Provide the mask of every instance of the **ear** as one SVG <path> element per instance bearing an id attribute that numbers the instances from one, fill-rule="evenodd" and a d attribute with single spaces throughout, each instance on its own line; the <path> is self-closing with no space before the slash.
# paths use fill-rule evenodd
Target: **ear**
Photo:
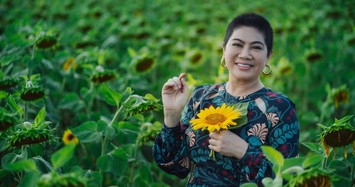
<path id="1" fill-rule="evenodd" d="M 222 54 L 224 57 L 225 49 L 225 45 L 227 45 L 223 42 L 221 46 L 223 51 L 223 54 Z"/>
<path id="2" fill-rule="evenodd" d="M 273 54 L 273 50 L 271 50 L 269 56 L 268 55 L 268 60 L 270 60 L 270 58 L 271 58 Z"/>

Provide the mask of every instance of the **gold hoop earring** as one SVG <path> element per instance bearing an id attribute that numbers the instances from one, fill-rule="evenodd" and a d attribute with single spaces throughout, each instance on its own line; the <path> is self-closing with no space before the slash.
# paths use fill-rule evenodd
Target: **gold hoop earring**
<path id="1" fill-rule="evenodd" d="M 272 73 L 272 70 L 270 65 L 268 64 L 266 64 L 262 72 L 264 75 L 268 75 Z"/>
<path id="2" fill-rule="evenodd" d="M 220 61 L 222 67 L 226 67 L 226 64 L 224 58 L 224 54 L 221 59 L 221 63 Z"/>

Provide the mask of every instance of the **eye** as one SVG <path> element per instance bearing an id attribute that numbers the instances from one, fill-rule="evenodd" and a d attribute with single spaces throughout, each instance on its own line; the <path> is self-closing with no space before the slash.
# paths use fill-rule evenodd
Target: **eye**
<path id="1" fill-rule="evenodd" d="M 259 50 L 261 50 L 264 49 L 260 46 L 253 46 L 252 49 Z"/>

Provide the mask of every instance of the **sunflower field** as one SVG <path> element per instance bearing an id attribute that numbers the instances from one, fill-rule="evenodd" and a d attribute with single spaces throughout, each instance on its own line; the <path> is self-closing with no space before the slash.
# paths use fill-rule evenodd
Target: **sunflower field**
<path id="1" fill-rule="evenodd" d="M 253 12 L 264 15 L 274 28 L 274 52 L 271 60 L 272 74 L 261 78 L 267 87 L 285 94 L 295 102 L 301 129 L 300 138 L 300 154 L 298 158 L 285 159 L 275 150 L 264 146 L 265 155 L 273 162 L 276 179 L 265 178 L 265 186 L 282 186 L 282 181 L 288 181 L 287 186 L 355 186 L 355 119 L 354 115 L 355 83 L 355 0 L 284 0 L 264 1 L 160 0 L 85 0 L 81 1 L 67 0 L 1 0 L 0 8 L 0 186 L 84 187 L 111 186 L 185 186 L 186 180 L 169 175 L 158 168 L 152 157 L 151 149 L 155 136 L 161 131 L 163 119 L 161 99 L 161 86 L 171 77 L 186 71 L 189 90 L 200 84 L 220 83 L 227 80 L 227 71 L 220 66 L 223 38 L 228 22 L 240 13 Z M 256 186 L 250 182 L 244 186 Z"/>

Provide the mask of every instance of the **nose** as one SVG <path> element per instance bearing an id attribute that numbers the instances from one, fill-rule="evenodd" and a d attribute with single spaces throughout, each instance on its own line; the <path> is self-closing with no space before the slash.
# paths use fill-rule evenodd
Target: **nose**
<path id="1" fill-rule="evenodd" d="M 248 47 L 243 47 L 239 54 L 239 57 L 245 59 L 251 59 L 251 57 L 250 52 Z"/>

